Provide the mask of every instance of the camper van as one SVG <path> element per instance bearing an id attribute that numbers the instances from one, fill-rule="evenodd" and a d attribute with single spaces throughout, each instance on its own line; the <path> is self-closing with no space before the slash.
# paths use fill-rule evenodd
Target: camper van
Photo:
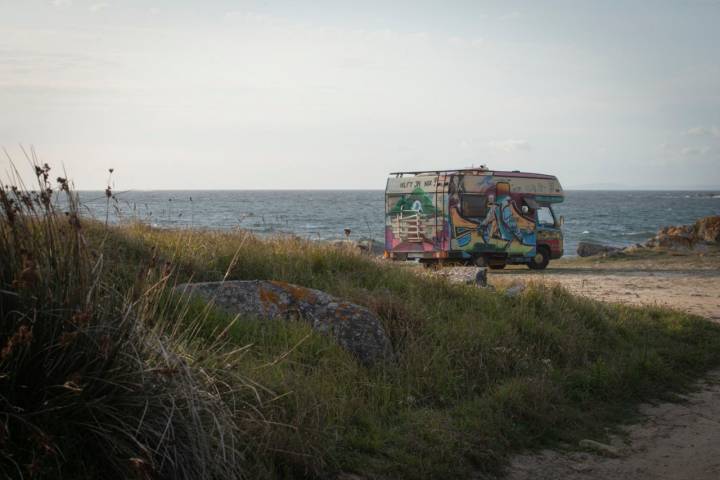
<path id="1" fill-rule="evenodd" d="M 416 260 L 428 264 L 444 261 L 459 261 L 500 270 L 508 264 L 525 264 L 532 269 L 544 269 L 551 259 L 560 258 L 563 254 L 562 218 L 555 214 L 552 206 L 564 200 L 562 187 L 555 176 L 515 171 L 493 171 L 482 168 L 446 171 L 402 172 L 391 173 L 387 181 L 385 196 L 385 257 L 397 260 Z"/>

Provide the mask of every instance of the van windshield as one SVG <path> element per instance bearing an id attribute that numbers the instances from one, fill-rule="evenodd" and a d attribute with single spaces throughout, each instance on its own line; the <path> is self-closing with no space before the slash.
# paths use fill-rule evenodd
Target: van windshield
<path id="1" fill-rule="evenodd" d="M 542 226 L 548 226 L 552 227 L 555 226 L 555 219 L 554 214 L 550 206 L 540 206 L 537 211 L 538 224 Z"/>

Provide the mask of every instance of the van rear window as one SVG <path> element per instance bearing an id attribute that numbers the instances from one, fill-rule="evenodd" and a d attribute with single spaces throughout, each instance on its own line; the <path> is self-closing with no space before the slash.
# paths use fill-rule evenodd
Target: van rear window
<path id="1" fill-rule="evenodd" d="M 487 197 L 483 195 L 463 194 L 461 202 L 461 212 L 464 217 L 485 217 L 487 213 Z"/>

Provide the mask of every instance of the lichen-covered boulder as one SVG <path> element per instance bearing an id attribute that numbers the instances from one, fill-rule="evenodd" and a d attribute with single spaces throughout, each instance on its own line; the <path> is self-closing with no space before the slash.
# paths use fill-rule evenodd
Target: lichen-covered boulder
<path id="1" fill-rule="evenodd" d="M 382 325 L 376 316 L 366 308 L 352 303 L 342 301 L 324 292 L 278 281 L 227 281 L 217 282 L 192 283 L 179 285 L 176 289 L 212 302 L 217 307 L 231 314 L 246 314 L 264 318 L 278 318 L 308 322 L 314 330 L 332 336 L 338 344 L 355 355 L 363 363 L 367 365 L 392 357 L 392 347 Z"/>

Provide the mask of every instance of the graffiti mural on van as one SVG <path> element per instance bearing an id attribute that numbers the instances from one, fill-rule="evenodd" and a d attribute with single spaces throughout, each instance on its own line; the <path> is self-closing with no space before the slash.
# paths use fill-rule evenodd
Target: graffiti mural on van
<path id="1" fill-rule="evenodd" d="M 396 259 L 417 259 L 423 262 L 431 262 L 446 259 L 457 259 L 501 269 L 507 263 L 523 263 L 537 269 L 545 268 L 550 259 L 562 257 L 562 220 L 555 217 L 551 205 L 563 201 L 563 191 L 555 176 L 517 172 L 495 172 L 484 169 L 467 170 L 427 172 L 401 172 L 388 179 L 386 190 L 386 256 Z"/>

